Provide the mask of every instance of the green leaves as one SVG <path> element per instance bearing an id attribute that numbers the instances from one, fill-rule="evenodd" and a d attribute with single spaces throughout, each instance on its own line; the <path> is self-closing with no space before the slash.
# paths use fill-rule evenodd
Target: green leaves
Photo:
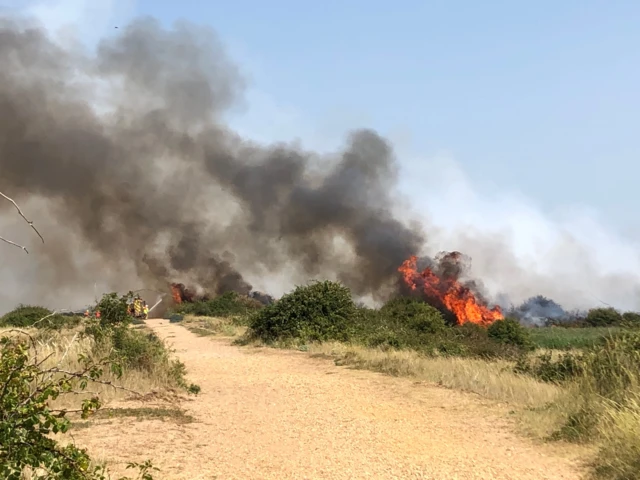
<path id="1" fill-rule="evenodd" d="M 67 377 L 52 378 L 50 370 L 42 370 L 29 356 L 29 349 L 25 341 L 4 337 L 1 343 L 2 347 L 0 359 L 0 467 L 4 479 L 19 479 L 22 470 L 28 467 L 45 469 L 48 473 L 44 478 L 66 478 L 73 480 L 87 477 L 88 470 L 82 466 L 87 463 L 85 453 L 72 446 L 61 448 L 48 435 L 67 431 L 69 424 L 63 413 L 49 410 L 48 403 L 63 393 L 71 391 L 71 383 Z"/>
<path id="2" fill-rule="evenodd" d="M 54 410 L 49 407 L 51 401 L 66 393 L 78 393 L 86 389 L 89 383 L 99 381 L 109 360 L 93 363 L 85 356 L 81 357 L 82 368 L 77 371 L 65 371 L 57 367 L 44 369 L 30 353 L 30 348 L 24 337 L 15 338 L 1 337 L 0 342 L 0 478 L 11 480 L 21 480 L 24 471 L 31 471 L 33 478 L 45 480 L 106 480 L 110 478 L 104 466 L 95 466 L 87 452 L 71 444 L 61 447 L 51 435 L 67 432 L 70 426 L 66 410 Z M 98 397 L 94 396 L 83 400 L 79 412 L 83 418 L 87 418 L 102 406 Z M 139 468 L 139 479 L 152 480 L 151 471 L 156 470 L 148 460 L 142 464 L 131 464 L 130 468 Z M 110 364 L 112 369 L 121 373 L 121 367 Z M 131 480 L 127 476 L 119 480 Z"/>
<path id="3" fill-rule="evenodd" d="M 254 335 L 266 341 L 290 339 L 298 339 L 306 341 L 347 340 L 349 323 L 357 311 L 348 288 L 339 283 L 329 281 L 325 281 L 299 287 L 276 302 L 256 312 L 250 319 L 251 329 Z"/>

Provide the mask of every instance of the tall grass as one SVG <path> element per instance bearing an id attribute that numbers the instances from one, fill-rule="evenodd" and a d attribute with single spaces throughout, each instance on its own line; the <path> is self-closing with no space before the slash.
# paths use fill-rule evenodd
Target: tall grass
<path id="1" fill-rule="evenodd" d="M 595 443 L 600 449 L 593 463 L 592 477 L 600 479 L 623 480 L 640 479 L 640 331 L 629 330 L 608 336 L 600 343 L 579 353 L 569 353 L 553 358 L 547 355 L 534 359 L 531 366 L 518 365 L 519 369 L 549 381 L 562 383 L 572 394 L 571 402 L 565 403 L 566 413 L 561 424 L 550 438 L 581 442 Z"/>
<path id="2" fill-rule="evenodd" d="M 587 348 L 592 347 L 600 343 L 607 337 L 622 331 L 621 327 L 602 327 L 580 328 L 550 327 L 530 328 L 530 335 L 531 339 L 537 348 L 559 350 L 566 350 Z"/>
<path id="3" fill-rule="evenodd" d="M 636 392 L 630 392 L 624 404 L 605 404 L 601 413 L 602 417 L 598 432 L 601 439 L 601 447 L 593 464 L 594 470 L 593 477 L 601 479 L 608 479 L 623 480 L 640 478 L 640 394 Z"/>

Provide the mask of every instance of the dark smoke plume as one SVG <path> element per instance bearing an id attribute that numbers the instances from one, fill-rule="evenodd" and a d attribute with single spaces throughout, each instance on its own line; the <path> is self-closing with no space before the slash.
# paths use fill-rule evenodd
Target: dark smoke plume
<path id="1" fill-rule="evenodd" d="M 244 83 L 213 33 L 182 22 L 166 31 L 153 19 L 140 19 L 100 43 L 94 56 L 58 46 L 42 30 L 21 18 L 0 19 L 0 189 L 20 202 L 43 209 L 34 216 L 48 242 L 27 261 L 39 267 L 14 278 L 28 278 L 33 294 L 85 285 L 97 275 L 120 287 L 139 278 L 147 287 L 164 288 L 172 281 L 184 282 L 214 293 L 230 290 L 247 293 L 253 288 L 246 278 L 293 270 L 292 281 L 333 273 L 357 295 L 382 298 L 395 288 L 398 266 L 410 255 L 420 251 L 425 239 L 420 229 L 406 226 L 391 214 L 398 167 L 389 143 L 371 130 L 352 131 L 342 152 L 328 158 L 287 145 L 261 146 L 239 137 L 225 125 L 224 115 L 241 97 Z"/>

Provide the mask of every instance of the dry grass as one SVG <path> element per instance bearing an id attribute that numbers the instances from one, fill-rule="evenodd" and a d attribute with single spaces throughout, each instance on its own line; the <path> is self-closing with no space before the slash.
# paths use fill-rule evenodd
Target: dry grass
<path id="1" fill-rule="evenodd" d="M 233 324 L 231 320 L 229 319 L 217 317 L 204 317 L 200 316 L 186 315 L 181 323 L 181 324 L 194 333 L 200 336 L 218 336 L 232 338 L 242 336 L 246 332 L 247 327 Z"/>
<path id="2" fill-rule="evenodd" d="M 410 350 L 400 351 L 375 349 L 335 343 L 311 344 L 307 350 L 312 354 L 336 357 L 338 363 L 356 368 L 372 370 L 395 376 L 406 376 L 451 388 L 478 394 L 489 399 L 524 407 L 540 407 L 556 401 L 564 394 L 564 390 L 557 386 L 537 381 L 531 378 L 514 374 L 512 370 L 513 364 L 505 361 L 491 361 L 454 357 L 427 357 Z"/>
<path id="3" fill-rule="evenodd" d="M 622 479 L 636 479 L 640 478 L 640 428 L 640 395 L 636 393 L 632 398 L 628 399 L 624 406 L 610 404 L 605 407 L 604 415 L 606 419 L 599 428 L 599 434 L 602 438 L 602 446 L 594 463 L 594 477 L 605 479 L 609 478 Z"/>
<path id="4" fill-rule="evenodd" d="M 142 394 L 160 390 L 170 386 L 170 380 L 164 371 L 156 371 L 153 375 L 135 370 L 126 370 L 119 379 L 106 368 L 100 380 L 113 383 L 120 389 L 101 383 L 90 383 L 86 391 L 75 394 L 62 395 L 51 403 L 51 407 L 57 409 L 77 409 L 83 399 L 94 395 L 98 396 L 105 406 L 113 401 L 131 397 L 132 391 Z M 92 339 L 80 336 L 80 329 L 64 330 L 60 332 L 40 331 L 33 329 L 24 329 L 35 341 L 36 346 L 32 350 L 32 354 L 41 359 L 46 359 L 41 366 L 45 370 L 54 367 L 69 371 L 77 371 L 82 370 L 83 366 L 79 358 L 83 355 L 95 360 L 107 355 L 109 351 L 99 352 L 95 351 Z M 0 329 L 0 336 L 14 336 L 21 335 L 16 329 Z"/>
<path id="5" fill-rule="evenodd" d="M 163 396 L 159 392 L 172 387 L 172 382 L 165 371 L 157 368 L 151 375 L 132 369 L 125 369 L 121 377 L 117 377 L 106 368 L 100 380 L 112 383 L 116 387 L 100 383 L 89 383 L 86 390 L 62 395 L 56 399 L 51 401 L 49 407 L 55 409 L 75 410 L 80 408 L 83 399 L 98 395 L 105 407 L 85 421 L 81 421 L 79 415 L 73 414 L 68 417 L 73 420 L 72 428 L 67 434 L 57 434 L 57 440 L 63 445 L 70 442 L 74 443 L 73 432 L 78 429 L 89 428 L 97 422 L 111 422 L 114 418 L 134 417 L 139 420 L 152 419 L 168 420 L 178 424 L 190 423 L 194 420 L 181 409 L 172 404 L 164 407 L 144 407 L 112 408 L 108 406 L 122 403 L 128 399 L 127 405 L 149 397 Z M 98 360 L 107 355 L 108 351 L 96 352 L 93 339 L 80 335 L 81 327 L 58 332 L 33 329 L 0 328 L 0 336 L 19 337 L 27 338 L 25 332 L 34 342 L 30 353 L 39 361 L 43 361 L 41 368 L 45 370 L 56 367 L 62 370 L 73 372 L 83 370 L 81 359 L 83 355 L 93 360 Z M 39 477 L 31 468 L 26 468 L 22 473 L 23 480 L 31 480 Z M 108 463 L 103 458 L 95 457 L 91 460 L 94 465 L 103 465 Z M 132 393 L 133 391 L 145 396 L 139 396 Z M 147 328 L 138 326 L 132 328 Z"/>

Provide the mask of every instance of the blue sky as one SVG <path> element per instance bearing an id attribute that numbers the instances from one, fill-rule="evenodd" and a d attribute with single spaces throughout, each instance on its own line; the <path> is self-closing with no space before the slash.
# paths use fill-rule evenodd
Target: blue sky
<path id="1" fill-rule="evenodd" d="M 329 1 L 319 2 L 238 0 L 231 2 L 163 2 L 143 0 L 137 4 L 137 13 L 153 15 L 168 23 L 179 17 L 214 25 L 223 39 L 255 60 L 254 81 L 258 87 L 283 104 L 293 106 L 311 121 L 323 126 L 343 116 L 342 129 L 357 121 L 385 132 L 400 132 L 410 140 L 410 150 L 427 156 L 444 149 L 452 153 L 480 191 L 505 188 L 517 190 L 551 210 L 562 204 L 588 204 L 602 210 L 605 219 L 620 228 L 640 226 L 636 212 L 640 206 L 640 193 L 634 193 L 640 176 L 640 28 L 640 3 L 635 1 L 572 1 L 552 2 L 372 0 Z"/>
<path id="2" fill-rule="evenodd" d="M 550 211 L 567 204 L 591 205 L 601 211 L 604 221 L 620 229 L 640 232 L 640 221 L 634 213 L 640 206 L 640 194 L 634 193 L 640 174 L 640 135 L 636 134 L 640 109 L 640 3 L 635 1 L 574 0 L 525 2 L 473 1 L 362 0 L 311 2 L 288 0 L 235 0 L 231 2 L 133 0 L 50 1 L 66 15 L 87 7 L 103 13 L 85 15 L 83 29 L 88 37 L 99 37 L 108 27 L 134 15 L 153 15 L 168 26 L 179 18 L 214 27 L 259 92 L 249 92 L 248 110 L 242 120 L 257 131 L 265 121 L 260 110 L 276 109 L 283 128 L 265 127 L 266 137 L 314 137 L 320 146 L 338 143 L 343 132 L 352 127 L 369 126 L 400 140 L 402 147 L 424 157 L 448 151 L 463 168 L 477 190 L 487 194 L 498 189 L 517 190 Z M 9 0 L 7 5 L 21 7 L 45 2 Z"/>
<path id="3" fill-rule="evenodd" d="M 264 142 L 299 139 L 307 146 L 321 150 L 337 149 L 349 128 L 373 127 L 393 141 L 403 168 L 401 187 L 413 209 L 438 228 L 430 239 L 436 249 L 460 249 L 471 254 L 482 276 L 490 283 L 494 268 L 486 245 L 471 238 L 498 236 L 531 272 L 537 267 L 538 284 L 547 284 L 549 278 L 582 279 L 599 272 L 631 275 L 640 286 L 640 195 L 635 188 L 640 178 L 640 135 L 635 134 L 640 124 L 640 1 L 575 0 L 524 2 L 507 1 L 327 0 L 323 2 L 237 0 L 227 2 L 127 0 L 0 0 L 8 9 L 33 12 L 53 31 L 69 23 L 84 42 L 90 45 L 136 15 L 152 15 L 168 26 L 179 18 L 214 27 L 250 83 L 242 109 L 236 110 L 230 122 L 238 131 Z M 599 283 L 585 281 L 584 288 L 605 297 L 615 289 L 604 276 Z"/>

